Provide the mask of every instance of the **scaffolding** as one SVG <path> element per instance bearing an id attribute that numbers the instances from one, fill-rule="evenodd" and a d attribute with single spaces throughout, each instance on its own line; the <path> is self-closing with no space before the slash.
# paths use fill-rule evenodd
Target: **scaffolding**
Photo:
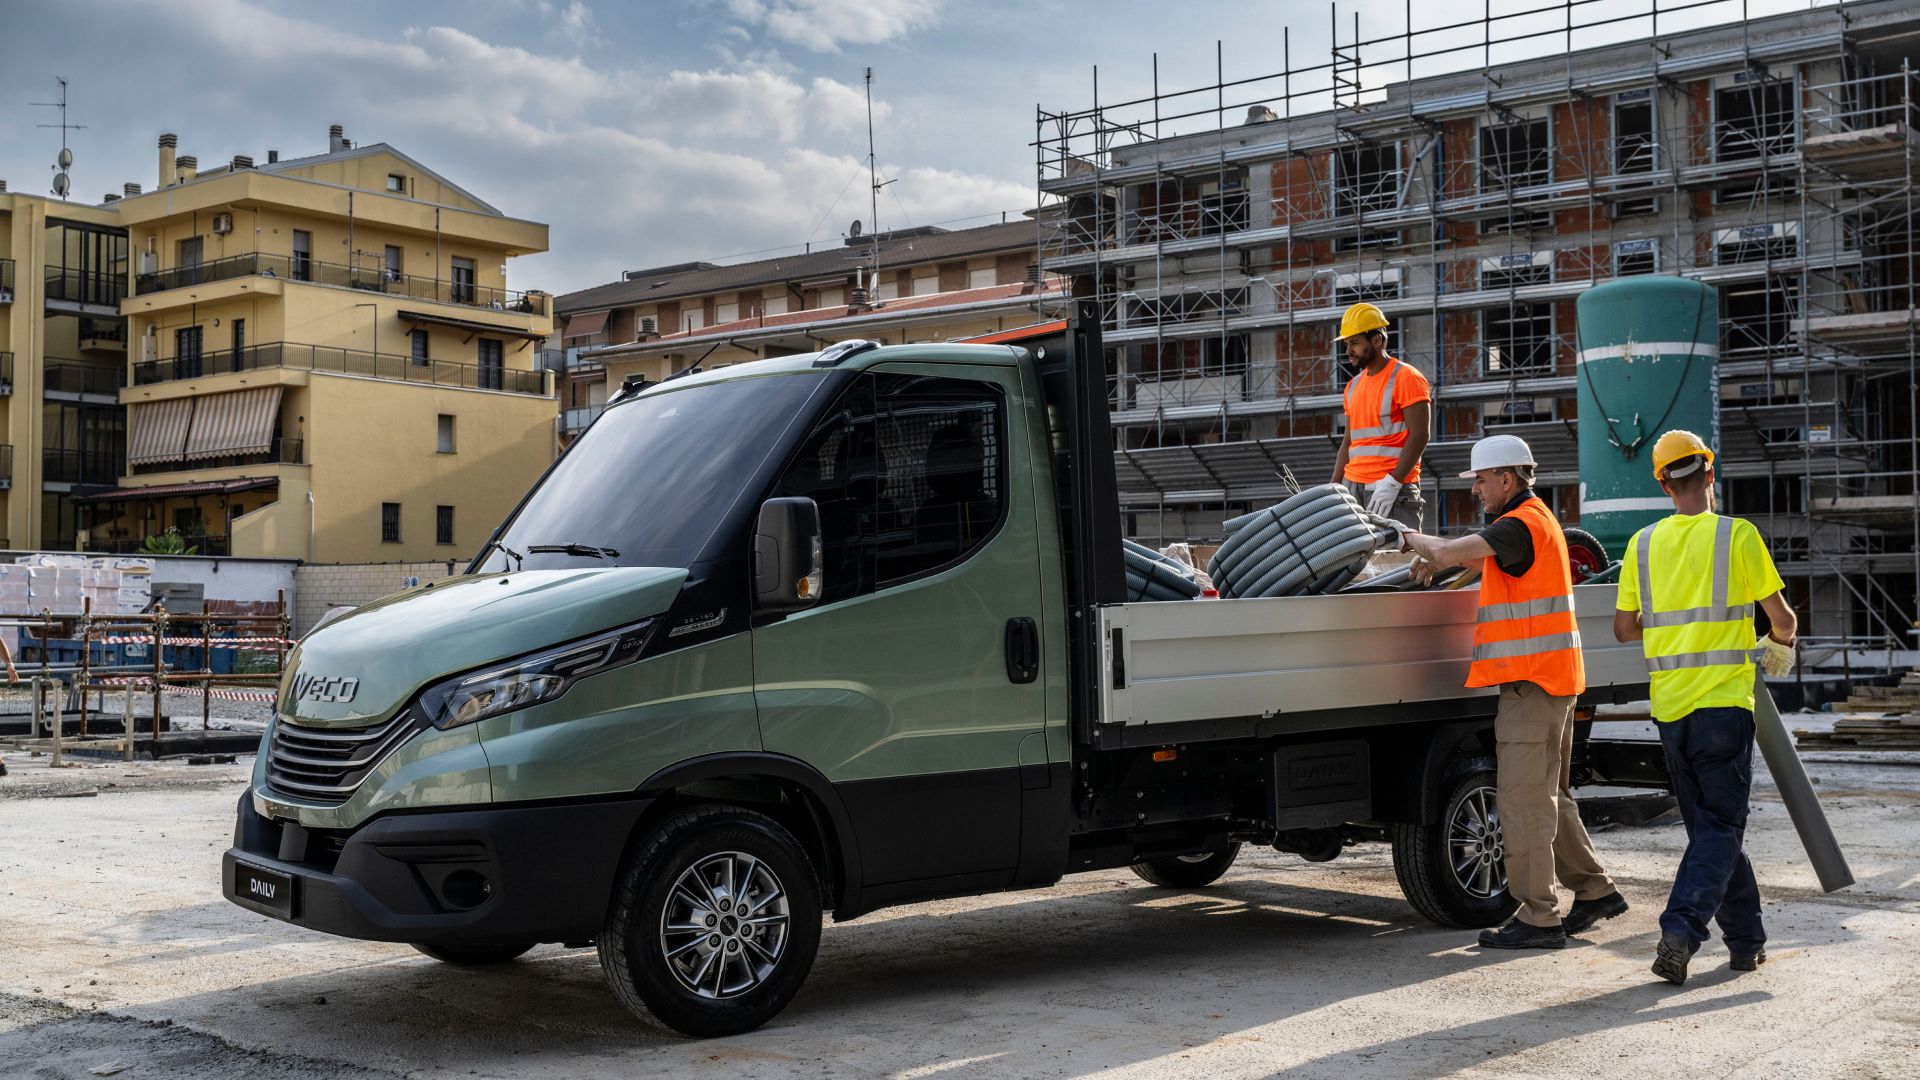
<path id="1" fill-rule="evenodd" d="M 1330 475 L 1339 436 L 1343 366 L 1330 341 L 1342 310 L 1360 299 L 1379 303 L 1393 321 L 1390 350 L 1430 375 L 1437 407 L 1424 476 L 1444 530 L 1478 523 L 1459 471 L 1472 441 L 1492 429 L 1523 435 L 1541 460 L 1541 487 L 1566 521 L 1578 520 L 1575 298 L 1594 283 L 1641 273 L 1681 274 L 1719 290 L 1723 509 L 1759 523 L 1812 633 L 1859 650 L 1911 650 L 1920 600 L 1920 451 L 1916 442 L 1915 133 L 1920 9 L 1899 0 L 1864 0 L 1751 19 L 1744 0 L 1538 0 L 1422 26 L 1406 0 L 1402 28 L 1368 37 L 1333 15 L 1328 53 L 1297 64 L 1290 30 L 1279 31 L 1280 70 L 1229 79 L 1220 46 L 1210 83 L 1163 90 L 1156 56 L 1151 94 L 1111 103 L 1100 98 L 1081 111 L 1037 111 L 1036 162 L 1040 197 L 1054 206 L 1036 242 L 1044 271 L 1073 277 L 1075 297 L 1095 300 L 1103 318 L 1122 501 L 1129 533 L 1155 542 L 1218 540 L 1220 520 L 1279 495 L 1282 465 L 1303 477 Z"/>

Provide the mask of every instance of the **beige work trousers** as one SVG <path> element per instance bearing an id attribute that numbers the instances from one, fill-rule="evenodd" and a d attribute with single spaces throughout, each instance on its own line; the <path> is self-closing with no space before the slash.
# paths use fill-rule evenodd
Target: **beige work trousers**
<path id="1" fill-rule="evenodd" d="M 1500 685 L 1495 729 L 1497 761 L 1497 805 L 1503 836 L 1509 893 L 1521 904 L 1516 917 L 1531 926 L 1550 927 L 1560 925 L 1554 883 L 1556 879 L 1580 900 L 1598 899 L 1615 891 L 1614 883 L 1601 866 L 1569 790 L 1571 752 L 1574 738 L 1573 696 L 1551 696 L 1533 682 L 1519 682 Z"/>

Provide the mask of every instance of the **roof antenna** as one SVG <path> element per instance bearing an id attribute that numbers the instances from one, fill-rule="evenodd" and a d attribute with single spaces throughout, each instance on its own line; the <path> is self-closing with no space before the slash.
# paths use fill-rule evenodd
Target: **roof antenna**
<path id="1" fill-rule="evenodd" d="M 869 147 L 871 246 L 871 272 L 869 281 L 876 294 L 878 290 L 877 280 L 880 267 L 880 231 L 877 218 L 877 200 L 879 191 L 895 180 L 879 181 L 877 175 L 877 160 L 875 152 L 871 90 L 874 71 L 868 66 L 865 70 L 865 85 Z"/>
<path id="2" fill-rule="evenodd" d="M 66 100 L 67 82 L 63 77 L 55 77 L 60 89 L 60 99 L 56 102 L 34 102 L 32 106 L 57 108 L 60 112 L 60 121 L 56 124 L 37 124 L 39 128 L 59 128 L 61 132 L 61 148 L 54 167 L 55 174 L 51 192 L 65 201 L 71 189 L 69 170 L 73 161 L 73 155 L 67 144 L 67 131 L 72 130 L 82 130 L 86 125 L 68 124 L 66 117 L 67 104 Z"/>

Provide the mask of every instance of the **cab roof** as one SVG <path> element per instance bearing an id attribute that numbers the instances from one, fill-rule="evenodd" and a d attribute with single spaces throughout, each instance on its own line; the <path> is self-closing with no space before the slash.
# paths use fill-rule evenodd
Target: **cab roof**
<path id="1" fill-rule="evenodd" d="M 838 369 L 859 370 L 890 362 L 902 362 L 1010 367 L 1015 365 L 1021 350 L 1004 345 L 927 343 L 870 348 L 858 351 L 823 366 L 817 363 L 828 350 L 766 359 L 731 365 L 713 370 L 675 377 L 646 387 L 642 394 L 648 394 L 743 378 L 825 371 Z"/>

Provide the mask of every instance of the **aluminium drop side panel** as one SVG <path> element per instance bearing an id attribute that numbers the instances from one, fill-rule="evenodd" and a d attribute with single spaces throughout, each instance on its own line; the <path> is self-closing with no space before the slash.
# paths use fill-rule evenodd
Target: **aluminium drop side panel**
<path id="1" fill-rule="evenodd" d="M 1102 726 L 1126 728 L 1208 721 L 1253 720 L 1261 733 L 1287 733 L 1289 716 L 1316 713 L 1311 729 L 1325 729 L 1327 715 L 1353 712 L 1355 725 L 1435 718 L 1463 700 L 1495 696 L 1494 688 L 1465 689 L 1479 590 L 1470 590 L 1125 604 L 1102 608 L 1103 658 Z M 1643 697 L 1646 674 L 1639 643 L 1616 644 L 1611 629 L 1616 587 L 1594 584 L 1574 589 L 1591 699 L 1610 686 Z"/>

